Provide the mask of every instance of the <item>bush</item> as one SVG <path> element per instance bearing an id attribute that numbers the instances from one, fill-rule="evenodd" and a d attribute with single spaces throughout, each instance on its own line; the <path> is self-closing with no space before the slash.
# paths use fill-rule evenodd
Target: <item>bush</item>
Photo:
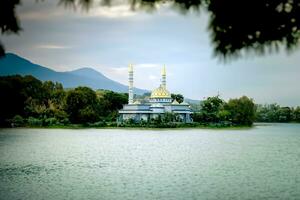
<path id="1" fill-rule="evenodd" d="M 107 125 L 105 121 L 100 121 L 93 123 L 89 123 L 88 125 L 92 127 L 103 127 L 107 126 Z"/>
<path id="2" fill-rule="evenodd" d="M 30 126 L 36 127 L 37 126 L 42 126 L 43 124 L 41 119 L 38 119 L 33 117 L 29 117 L 27 121 L 27 124 Z"/>
<path id="3" fill-rule="evenodd" d="M 11 126 L 14 127 L 19 127 L 24 125 L 24 121 L 23 117 L 19 115 L 15 115 L 11 121 Z"/>
<path id="4" fill-rule="evenodd" d="M 48 126 L 59 125 L 60 124 L 58 120 L 56 118 L 52 117 L 53 118 L 46 118 L 44 121 L 44 125 Z"/>
<path id="5" fill-rule="evenodd" d="M 70 120 L 67 118 L 63 118 L 65 119 L 60 120 L 60 123 L 64 125 L 69 125 L 70 124 Z"/>

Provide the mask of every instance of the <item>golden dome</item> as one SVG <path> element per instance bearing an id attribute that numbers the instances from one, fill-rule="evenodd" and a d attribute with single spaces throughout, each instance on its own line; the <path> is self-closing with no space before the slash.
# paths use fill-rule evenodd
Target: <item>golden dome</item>
<path id="1" fill-rule="evenodd" d="M 152 91 L 150 99 L 151 98 L 171 98 L 171 94 L 170 93 L 165 87 L 161 86 L 157 88 Z"/>

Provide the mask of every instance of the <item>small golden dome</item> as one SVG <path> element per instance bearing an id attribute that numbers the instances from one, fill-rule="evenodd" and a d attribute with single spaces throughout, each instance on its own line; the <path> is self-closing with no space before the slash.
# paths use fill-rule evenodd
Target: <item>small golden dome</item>
<path id="1" fill-rule="evenodd" d="M 171 98 L 171 94 L 170 93 L 165 87 L 161 86 L 157 88 L 152 91 L 150 99 L 151 98 Z"/>

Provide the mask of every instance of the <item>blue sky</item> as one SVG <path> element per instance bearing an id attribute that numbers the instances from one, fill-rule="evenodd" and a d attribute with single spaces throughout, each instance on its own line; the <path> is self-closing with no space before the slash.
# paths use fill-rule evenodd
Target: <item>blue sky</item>
<path id="1" fill-rule="evenodd" d="M 251 97 L 258 103 L 277 103 L 291 106 L 300 105 L 300 90 L 299 86 L 300 64 L 300 51 L 298 50 L 289 55 L 284 52 L 262 56 L 249 55 L 225 63 L 213 57 L 213 48 L 210 41 L 210 36 L 207 30 L 208 17 L 206 12 L 182 14 L 166 5 L 159 7 L 155 12 L 133 11 L 125 3 L 110 7 L 104 7 L 96 6 L 88 12 L 77 10 L 65 9 L 61 6 L 57 6 L 57 1 L 47 0 L 38 3 L 34 0 L 23 0 L 22 5 L 17 10 L 23 30 L 19 35 L 0 36 L 8 52 L 16 53 L 34 62 L 58 71 L 66 71 L 84 67 L 91 67 L 101 72 L 110 78 L 127 85 L 127 67 L 130 62 L 135 66 L 135 86 L 151 90 L 160 84 L 160 69 L 164 63 L 167 68 L 167 81 L 168 89 L 173 93 L 180 93 L 189 98 L 200 99 L 210 96 L 219 94 L 225 99 L 238 97 L 244 95 Z"/>

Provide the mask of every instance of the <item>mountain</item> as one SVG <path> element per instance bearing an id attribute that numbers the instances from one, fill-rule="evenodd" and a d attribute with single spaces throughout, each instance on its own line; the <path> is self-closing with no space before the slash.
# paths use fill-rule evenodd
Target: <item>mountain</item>
<path id="1" fill-rule="evenodd" d="M 74 88 L 80 86 L 86 86 L 90 87 L 94 89 L 104 89 L 111 90 L 117 92 L 127 92 L 129 87 L 118 82 L 112 80 L 105 76 L 101 73 L 91 68 L 82 68 L 72 71 L 62 72 L 58 72 L 53 70 L 31 62 L 19 56 L 12 53 L 7 53 L 5 57 L 0 59 L 0 76 L 15 75 L 17 74 L 22 75 L 31 75 L 43 81 L 49 80 L 62 83 L 65 88 Z M 149 91 L 137 88 L 133 91 L 137 94 L 142 94 Z"/>
<path id="2" fill-rule="evenodd" d="M 199 104 L 200 106 L 201 100 L 197 100 L 186 98 L 185 97 L 184 101 L 190 104 Z"/>

